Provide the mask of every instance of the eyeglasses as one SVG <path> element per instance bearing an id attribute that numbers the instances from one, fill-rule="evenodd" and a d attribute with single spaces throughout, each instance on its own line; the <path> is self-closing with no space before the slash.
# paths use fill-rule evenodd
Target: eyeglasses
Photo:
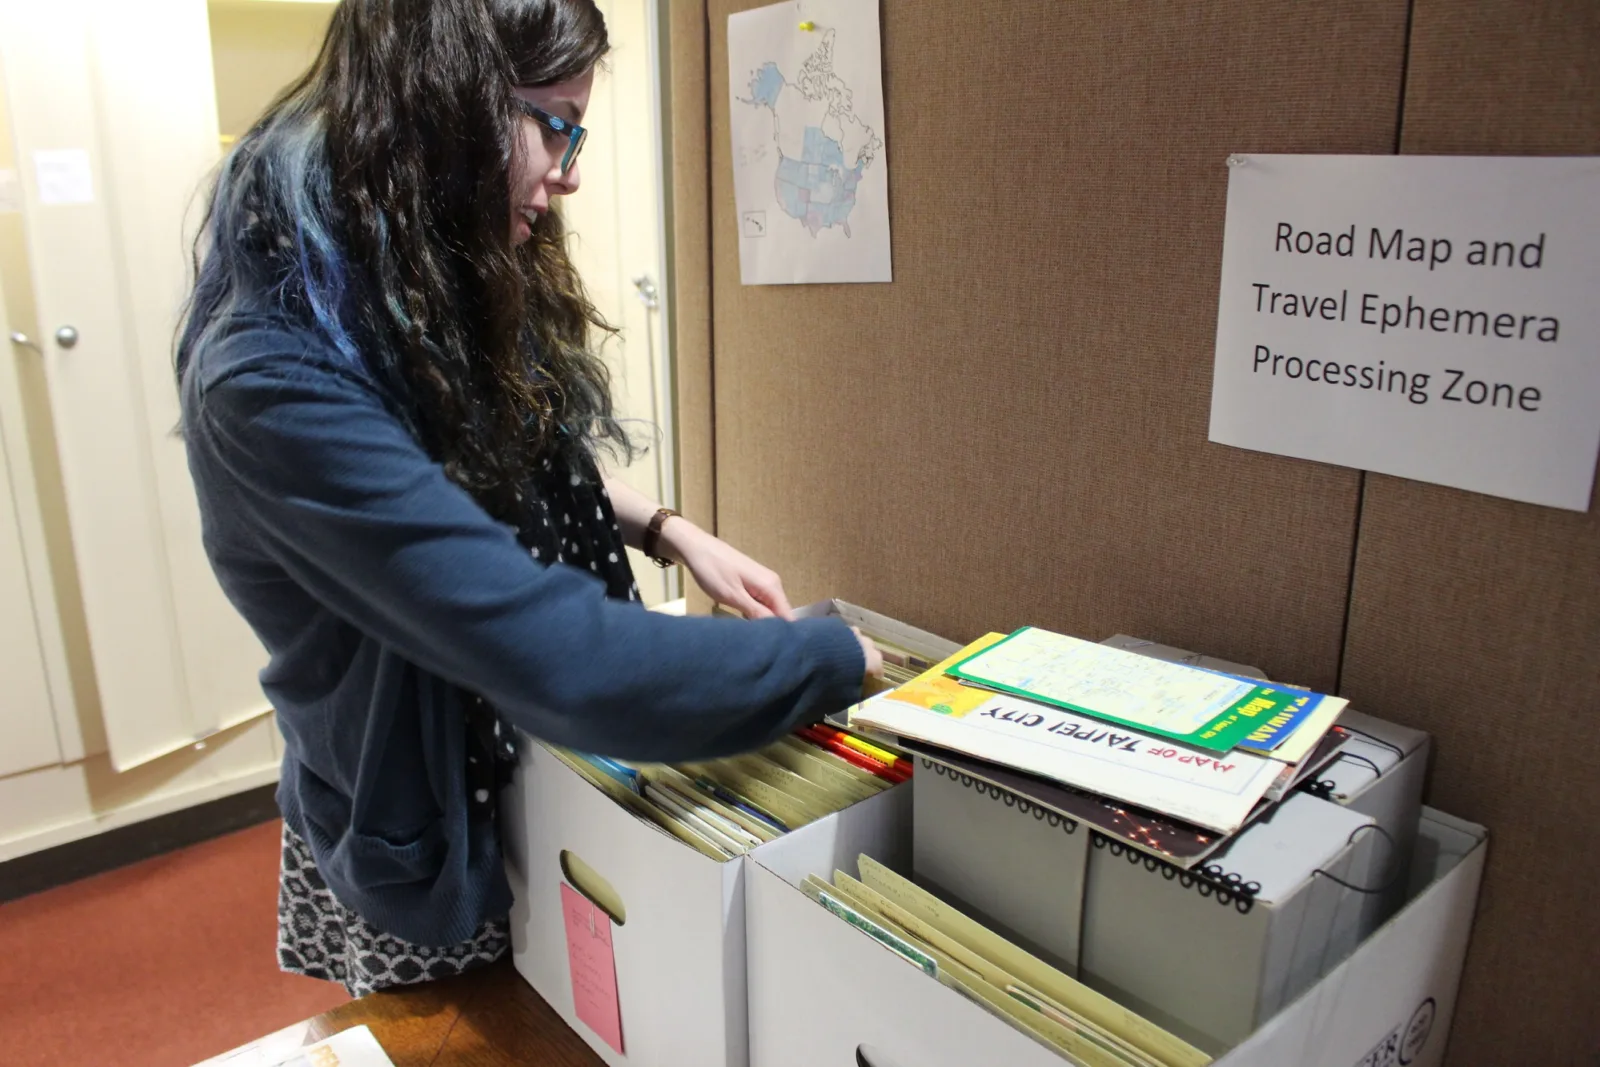
<path id="1" fill-rule="evenodd" d="M 520 111 L 540 124 L 544 128 L 546 143 L 554 150 L 564 138 L 566 144 L 560 160 L 560 172 L 563 177 L 570 171 L 586 139 L 587 131 L 584 127 L 543 110 L 519 97 L 513 97 Z"/>

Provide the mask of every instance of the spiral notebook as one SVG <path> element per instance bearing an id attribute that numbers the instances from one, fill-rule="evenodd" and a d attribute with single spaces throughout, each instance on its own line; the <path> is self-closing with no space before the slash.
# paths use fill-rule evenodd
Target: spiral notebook
<path id="1" fill-rule="evenodd" d="M 1186 871 L 1195 868 L 1229 842 L 1229 836 L 1054 781 L 915 740 L 901 739 L 901 747 L 919 758 L 919 771 L 971 778 L 1076 821 L 1106 836 Z M 1329 769 L 1350 739 L 1348 734 L 1336 728 L 1325 736 L 1315 753 L 1296 768 L 1289 769 L 1244 822 L 1245 828 L 1254 823 L 1290 790 Z"/>

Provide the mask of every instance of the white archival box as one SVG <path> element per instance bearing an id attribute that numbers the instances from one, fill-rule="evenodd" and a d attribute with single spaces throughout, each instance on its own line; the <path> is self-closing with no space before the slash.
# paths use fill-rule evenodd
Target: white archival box
<path id="1" fill-rule="evenodd" d="M 919 757 L 911 785 L 913 796 L 913 874 L 916 882 L 1070 974 L 1077 975 L 1081 916 L 1090 833 L 1074 820 L 949 767 Z"/>
<path id="2" fill-rule="evenodd" d="M 1240 888 L 1227 892 L 1122 844 L 1094 834 L 1084 895 L 1080 970 L 1084 981 L 1203 1048 L 1213 1052 L 1235 1045 L 1347 955 L 1358 944 L 1364 896 L 1341 884 L 1365 875 L 1378 838 L 1371 819 L 1306 794 L 1292 794 L 1201 866 Z"/>
<path id="3" fill-rule="evenodd" d="M 797 888 L 807 873 L 828 878 L 835 866 L 853 872 L 853 853 L 833 842 L 812 843 L 805 828 L 765 847 L 748 861 L 747 895 L 750 1067 L 968 1067 L 1001 1063 L 1009 1067 L 1060 1067 L 1066 1061 L 815 904 Z M 1440 1067 L 1483 869 L 1485 830 L 1429 809 L 1422 819 L 1412 881 L 1416 888 L 1408 904 L 1339 965 L 1213 1065 L 1221 1067 Z"/>
<path id="4" fill-rule="evenodd" d="M 1339 725 L 1353 732 L 1338 758 L 1314 778 L 1309 787 L 1327 800 L 1372 818 L 1390 839 L 1372 853 L 1370 870 L 1354 879 L 1359 885 L 1389 886 L 1386 892 L 1369 895 L 1363 905 L 1362 936 L 1384 923 L 1403 903 L 1407 892 L 1402 868 L 1408 864 L 1416 838 L 1430 744 L 1428 734 L 1347 709 L 1339 717 Z"/>
<path id="5" fill-rule="evenodd" d="M 850 625 L 861 629 L 867 636 L 881 638 L 928 661 L 929 667 L 961 650 L 962 645 L 883 615 L 838 599 L 829 599 L 795 610 L 796 618 L 838 617 Z"/>
<path id="6" fill-rule="evenodd" d="M 1380 847 L 1369 853 L 1369 865 L 1351 881 L 1363 886 L 1389 885 L 1388 892 L 1365 895 L 1360 926 L 1361 937 L 1383 923 L 1405 900 L 1404 878 L 1395 876 L 1397 866 L 1408 866 L 1419 816 L 1430 744 L 1428 734 L 1346 708 L 1337 722 L 1354 733 L 1337 760 L 1315 778 L 1318 795 L 1372 818 L 1387 836 L 1392 848 Z M 1268 678 L 1259 668 L 1241 665 L 1118 633 L 1100 643 L 1163 660 L 1247 677 Z"/>
<path id="7" fill-rule="evenodd" d="M 623 808 L 537 743 L 519 734 L 521 765 L 502 799 L 503 838 L 515 902 L 510 916 L 514 967 L 607 1064 L 641 1067 L 743 1067 L 748 1061 L 745 924 L 745 864 L 740 860 L 714 861 Z M 560 889 L 565 880 L 562 855 L 568 849 L 608 882 L 623 904 L 625 920 L 611 931 L 625 1056 L 617 1054 L 575 1014 Z M 802 839 L 816 842 L 833 841 L 850 853 L 901 855 L 909 841 L 910 789 L 896 786 L 755 849 L 751 855 Z"/>

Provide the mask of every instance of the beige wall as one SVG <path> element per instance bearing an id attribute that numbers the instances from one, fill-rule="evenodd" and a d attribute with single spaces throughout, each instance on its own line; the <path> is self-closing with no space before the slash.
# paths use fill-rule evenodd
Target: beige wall
<path id="1" fill-rule="evenodd" d="M 272 3 L 226 0 L 208 5 L 217 91 L 218 125 L 224 137 L 243 135 L 277 93 L 307 68 L 317 54 L 334 6 L 330 3 Z"/>
<path id="2" fill-rule="evenodd" d="M 14 360 L 26 424 L 34 489 L 28 506 L 37 506 L 44 529 L 52 598 L 64 637 L 71 692 L 59 697 L 56 718 L 65 762 L 0 777 L 0 861 L 277 780 L 281 741 L 270 717 L 216 735 L 199 747 L 185 750 L 125 774 L 113 772 L 108 758 L 53 434 L 42 357 L 27 347 L 5 344 L 0 357 Z M 36 316 L 23 216 L 0 211 L 0 286 L 5 292 L 6 316 L 12 327 L 38 340 L 42 331 Z M 0 79 L 0 168 L 16 168 L 26 162 L 16 160 L 3 86 Z"/>

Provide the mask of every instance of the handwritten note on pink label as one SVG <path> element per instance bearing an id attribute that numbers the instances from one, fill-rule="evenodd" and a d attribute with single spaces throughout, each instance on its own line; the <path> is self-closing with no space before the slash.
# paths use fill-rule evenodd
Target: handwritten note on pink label
<path id="1" fill-rule="evenodd" d="M 577 1016 L 619 1054 L 623 1054 L 620 1010 L 610 919 L 606 913 L 570 886 L 563 882 L 561 889 L 572 989 Z"/>

